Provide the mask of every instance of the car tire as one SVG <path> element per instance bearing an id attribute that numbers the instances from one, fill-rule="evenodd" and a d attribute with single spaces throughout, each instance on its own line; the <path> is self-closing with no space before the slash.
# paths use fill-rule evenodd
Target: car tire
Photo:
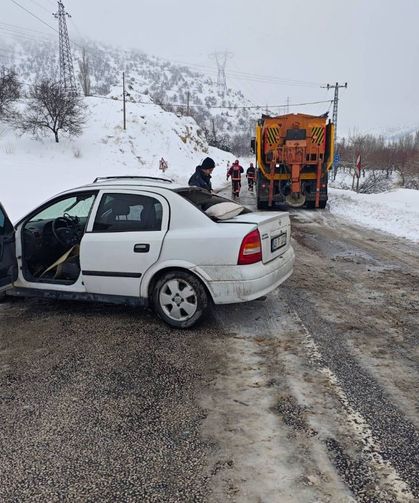
<path id="1" fill-rule="evenodd" d="M 152 293 L 152 302 L 155 311 L 161 319 L 169 325 L 176 328 L 187 328 L 191 327 L 201 320 L 206 313 L 210 304 L 208 294 L 204 286 L 198 278 L 191 274 L 185 271 L 171 271 L 162 275 L 155 284 Z"/>

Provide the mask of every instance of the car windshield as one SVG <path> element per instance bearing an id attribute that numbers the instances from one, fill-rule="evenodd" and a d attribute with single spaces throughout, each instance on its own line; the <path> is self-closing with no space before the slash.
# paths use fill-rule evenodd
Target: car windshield
<path id="1" fill-rule="evenodd" d="M 95 195 L 90 193 L 80 194 L 65 198 L 58 201 L 45 208 L 40 212 L 36 214 L 31 218 L 30 222 L 54 219 L 62 216 L 65 214 L 71 216 L 77 216 L 80 218 L 87 217 L 94 200 Z"/>
<path id="2" fill-rule="evenodd" d="M 216 194 L 210 193 L 208 191 L 195 187 L 191 187 L 178 190 L 177 191 L 179 194 L 201 210 L 204 214 L 209 208 L 215 205 L 222 203 L 231 203 L 232 201 Z M 239 214 L 251 213 L 252 211 L 247 208 L 243 206 Z"/>

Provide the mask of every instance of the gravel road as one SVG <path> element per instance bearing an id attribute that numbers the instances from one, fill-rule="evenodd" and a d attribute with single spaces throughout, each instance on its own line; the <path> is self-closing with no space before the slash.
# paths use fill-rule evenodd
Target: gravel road
<path id="1" fill-rule="evenodd" d="M 15 299 L 0 303 L 0 502 L 52 501 L 199 502 L 407 502 L 419 498 L 419 420 L 417 412 L 418 355 L 419 251 L 414 245 L 346 223 L 325 211 L 293 211 L 293 240 L 297 258 L 294 276 L 266 299 L 249 304 L 219 307 L 200 327 L 187 331 L 170 330 L 158 321 L 151 312 L 92 304 Z M 242 200 L 253 207 L 254 200 L 244 189 Z"/>

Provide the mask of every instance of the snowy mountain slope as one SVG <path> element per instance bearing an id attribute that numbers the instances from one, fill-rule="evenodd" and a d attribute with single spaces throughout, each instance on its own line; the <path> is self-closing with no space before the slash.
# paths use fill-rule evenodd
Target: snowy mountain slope
<path id="1" fill-rule="evenodd" d="M 90 182 L 98 176 L 135 174 L 145 176 L 163 176 L 158 167 L 162 156 L 170 166 L 164 175 L 185 184 L 197 166 L 207 154 L 215 159 L 217 166 L 214 172 L 214 186 L 221 186 L 224 182 L 227 162 L 234 160 L 232 155 L 209 146 L 194 120 L 189 117 L 179 117 L 163 110 L 155 104 L 127 104 L 127 131 L 122 129 L 122 104 L 118 101 L 101 98 L 86 98 L 88 109 L 88 118 L 84 132 L 80 138 L 70 140 L 63 137 L 57 145 L 52 135 L 36 140 L 27 135 L 18 136 L 11 130 L 0 126 L 0 200 L 12 219 L 16 219 L 47 198 L 63 190 Z"/>
<path id="2" fill-rule="evenodd" d="M 237 135 L 244 137 L 243 144 L 250 145 L 250 138 L 253 134 L 255 121 L 260 115 L 260 111 L 234 108 L 253 105 L 240 91 L 228 89 L 224 96 L 219 96 L 216 82 L 210 77 L 182 65 L 177 65 L 143 53 L 137 50 L 123 50 L 90 41 L 83 41 L 73 46 L 74 69 L 78 75 L 78 62 L 81 58 L 82 47 L 84 47 L 89 61 L 92 94 L 106 96 L 118 85 L 117 96 L 122 97 L 122 71 L 126 72 L 127 89 L 133 99 L 138 100 L 139 95 L 147 95 L 167 110 L 185 114 L 189 92 L 190 113 L 214 144 L 231 144 Z M 54 39 L 32 41 L 17 39 L 7 39 L 0 35 L 0 64 L 15 68 L 19 76 L 27 85 L 40 77 L 58 77 L 57 44 Z M 232 107 L 228 109 L 212 108 L 224 106 Z M 216 138 L 212 139 L 214 128 Z"/>
<path id="3" fill-rule="evenodd" d="M 396 141 L 405 137 L 408 136 L 414 137 L 417 131 L 419 131 L 419 123 L 415 124 L 405 125 L 396 125 L 391 127 L 383 128 L 377 128 L 366 131 L 363 133 L 369 134 L 376 137 L 383 137 L 387 142 Z"/>

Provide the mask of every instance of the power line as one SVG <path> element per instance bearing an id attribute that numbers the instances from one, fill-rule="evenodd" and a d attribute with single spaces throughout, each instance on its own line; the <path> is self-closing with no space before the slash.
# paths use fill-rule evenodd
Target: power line
<path id="1" fill-rule="evenodd" d="M 35 39 L 35 34 L 33 34 L 27 33 L 23 31 L 19 31 L 19 30 L 2 26 L 0 26 L 0 30 L 6 34 L 15 37 L 25 40 L 37 40 L 37 41 L 41 40 L 47 42 L 51 41 L 49 40 L 51 39 L 47 38 L 51 36 L 47 34 L 40 35 L 42 34 L 38 34 Z"/>
<path id="2" fill-rule="evenodd" d="M 58 33 L 60 32 L 48 23 L 26 8 L 19 3 L 15 0 L 9 0 L 13 3 L 25 11 L 33 17 L 54 31 L 54 32 Z M 81 45 L 71 40 L 69 42 L 81 48 L 83 48 Z"/>
<path id="3" fill-rule="evenodd" d="M 293 104 L 287 103 L 279 105 L 263 105 L 241 106 L 213 106 L 207 108 L 218 109 L 255 109 L 272 108 L 276 108 L 301 106 L 318 104 L 325 103 L 330 103 L 334 100 L 322 100 L 318 101 L 299 103 L 295 103 Z M 195 105 L 190 105 L 193 106 Z"/>
<path id="4" fill-rule="evenodd" d="M 276 76 L 268 75 L 264 75 L 236 70 L 225 71 L 226 75 L 235 76 L 244 80 L 250 80 L 262 82 L 269 82 L 276 83 L 282 85 L 292 86 L 311 87 L 318 87 L 322 84 L 319 82 L 315 82 L 292 79 L 281 78 Z M 206 65 L 190 63 L 179 61 L 174 60 L 171 62 L 181 65 L 193 68 L 194 67 L 201 69 L 209 70 L 212 73 L 217 73 L 217 69 L 210 67 Z"/>
<path id="5" fill-rule="evenodd" d="M 57 30 L 52 26 L 40 18 L 32 12 L 20 4 L 15 0 L 9 0 L 13 3 L 22 9 L 42 23 L 47 26 L 51 29 L 58 33 L 58 30 Z"/>
<path id="6" fill-rule="evenodd" d="M 32 28 L 16 25 L 8 23 L 0 22 L 0 25 L 5 27 L 23 31 L 28 32 L 34 32 L 36 33 L 50 36 L 49 33 L 43 32 Z"/>
<path id="7" fill-rule="evenodd" d="M 190 104 L 190 107 L 212 109 L 258 109 L 262 110 L 266 108 L 281 108 L 289 106 L 289 107 L 304 106 L 327 103 L 333 103 L 333 100 L 323 100 L 319 101 L 308 102 L 298 103 L 287 103 L 279 105 L 263 105 L 241 106 L 207 106 L 203 104 Z M 131 101 L 131 103 L 146 105 L 163 106 L 184 107 L 187 105 L 184 103 L 172 103 L 168 102 L 161 104 L 147 102 L 135 101 Z M 122 99 L 105 96 L 94 95 L 90 95 L 89 97 L 101 99 L 106 99 L 114 101 L 123 101 Z"/>
<path id="8" fill-rule="evenodd" d="M 37 0 L 29 0 L 33 3 L 44 10 L 50 14 L 49 8 L 48 10 L 44 5 L 40 4 Z"/>

